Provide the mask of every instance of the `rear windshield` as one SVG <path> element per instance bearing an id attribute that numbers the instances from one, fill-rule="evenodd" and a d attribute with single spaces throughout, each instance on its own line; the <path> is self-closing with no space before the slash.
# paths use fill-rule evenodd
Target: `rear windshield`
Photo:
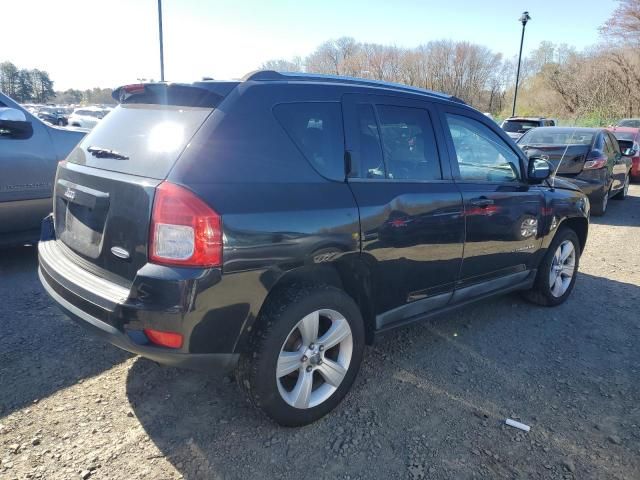
<path id="1" fill-rule="evenodd" d="M 594 133 L 575 130 L 568 130 L 548 127 L 530 131 L 517 142 L 521 145 L 557 145 L 561 146 L 568 145 L 591 145 L 594 137 Z"/>
<path id="2" fill-rule="evenodd" d="M 621 127 L 625 127 L 640 128 L 640 119 L 624 119 L 620 121 L 619 121 L 617 125 L 617 126 Z"/>
<path id="3" fill-rule="evenodd" d="M 633 147 L 633 143 L 635 143 L 631 140 L 618 140 L 618 143 L 621 151 L 624 151 L 628 149 L 632 149 Z"/>
<path id="4" fill-rule="evenodd" d="M 635 139 L 636 133 L 634 132 L 614 132 L 615 137 L 619 140 L 628 140 L 632 141 Z"/>
<path id="5" fill-rule="evenodd" d="M 518 120 L 507 120 L 503 123 L 502 127 L 504 131 L 514 133 L 521 133 L 525 132 L 530 129 L 535 128 L 540 126 L 540 122 L 536 121 Z"/>
<path id="6" fill-rule="evenodd" d="M 112 171 L 159 179 L 165 178 L 187 143 L 211 112 L 213 107 L 191 107 L 167 105 L 137 104 L 122 104 L 109 113 L 83 140 L 67 159 L 71 162 Z"/>

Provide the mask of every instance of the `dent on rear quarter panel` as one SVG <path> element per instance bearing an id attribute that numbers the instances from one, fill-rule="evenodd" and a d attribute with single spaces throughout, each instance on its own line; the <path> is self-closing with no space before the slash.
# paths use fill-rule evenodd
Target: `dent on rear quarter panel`
<path id="1" fill-rule="evenodd" d="M 224 293 L 212 291 L 207 317 L 213 326 L 228 315 L 245 318 L 244 330 L 255 320 L 269 291 L 285 273 L 303 267 L 330 265 L 346 254 L 359 254 L 359 220 L 357 207 L 348 185 L 344 182 L 330 181 L 319 175 L 293 143 L 272 114 L 273 105 L 285 102 L 323 100 L 340 101 L 340 94 L 335 91 L 328 96 L 327 89 L 297 88 L 261 84 L 253 86 L 242 84 L 235 89 L 210 116 L 176 164 L 169 176 L 169 180 L 185 185 L 203 199 L 222 216 L 224 234 L 223 275 Z M 224 305 L 212 297 L 220 294 L 226 297 Z"/>

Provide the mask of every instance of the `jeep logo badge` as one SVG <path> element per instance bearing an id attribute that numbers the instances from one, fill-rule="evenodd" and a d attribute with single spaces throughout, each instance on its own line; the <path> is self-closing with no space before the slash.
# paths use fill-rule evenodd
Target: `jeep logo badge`
<path id="1" fill-rule="evenodd" d="M 64 193 L 64 195 L 65 197 L 71 200 L 74 200 L 76 195 L 76 192 L 73 190 L 69 188 L 68 187 Z"/>

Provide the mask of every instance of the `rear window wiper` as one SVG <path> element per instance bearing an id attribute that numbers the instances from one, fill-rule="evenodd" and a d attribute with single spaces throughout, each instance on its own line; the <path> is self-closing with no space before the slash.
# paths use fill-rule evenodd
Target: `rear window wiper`
<path id="1" fill-rule="evenodd" d="M 128 156 L 120 153 L 114 150 L 99 147 L 89 146 L 86 150 L 94 156 L 98 158 L 111 158 L 121 160 L 128 160 L 129 158 Z"/>

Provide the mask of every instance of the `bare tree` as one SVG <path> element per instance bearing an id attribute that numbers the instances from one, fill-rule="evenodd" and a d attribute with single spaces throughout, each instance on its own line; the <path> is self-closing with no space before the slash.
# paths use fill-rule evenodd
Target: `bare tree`
<path id="1" fill-rule="evenodd" d="M 618 5 L 611 16 L 600 29 L 601 33 L 606 37 L 617 40 L 621 40 L 626 43 L 632 43 L 636 46 L 640 44 L 640 0 L 618 0 Z"/>

